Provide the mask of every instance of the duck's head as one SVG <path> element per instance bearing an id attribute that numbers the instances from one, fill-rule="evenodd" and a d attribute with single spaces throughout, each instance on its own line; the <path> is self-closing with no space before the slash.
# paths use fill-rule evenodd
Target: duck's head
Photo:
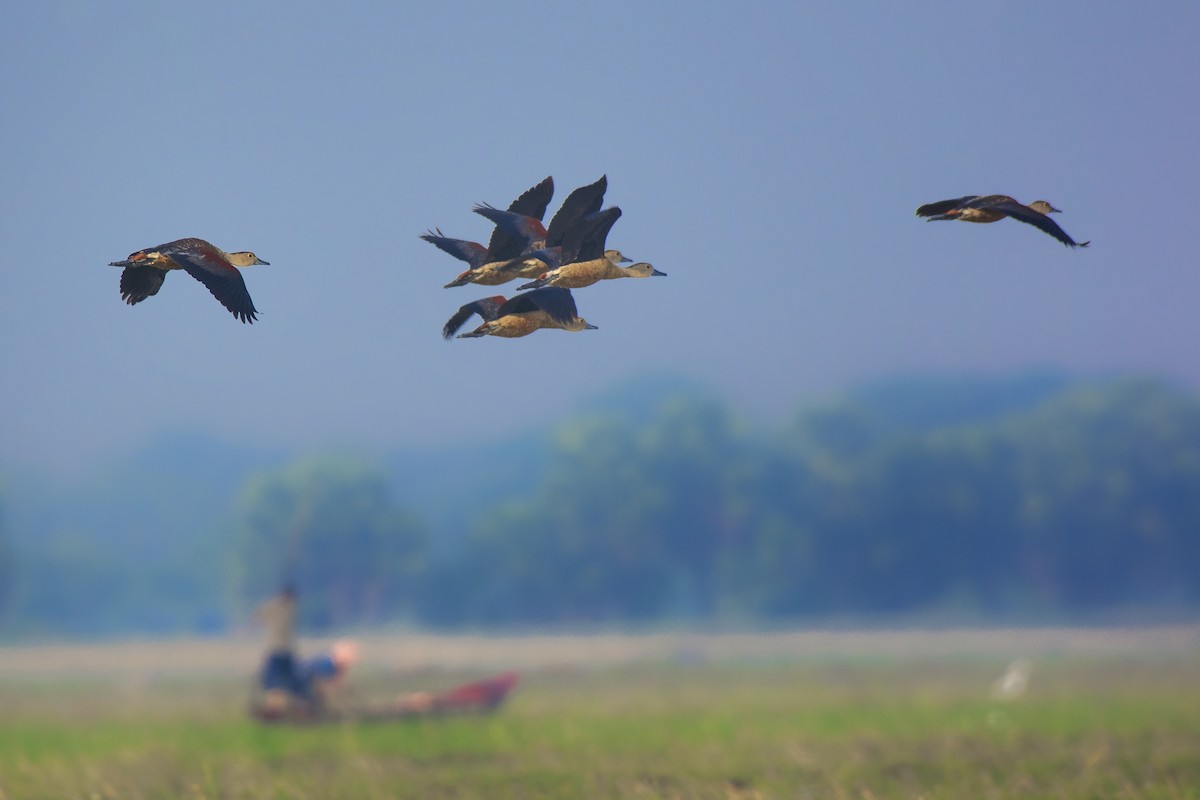
<path id="1" fill-rule="evenodd" d="M 565 330 L 574 332 L 577 331 L 598 329 L 598 327 L 589 323 L 584 318 L 576 317 L 575 319 L 564 327 Z"/>
<path id="2" fill-rule="evenodd" d="M 1042 200 L 1037 200 L 1027 206 L 1031 209 L 1043 214 L 1056 213 L 1060 213 L 1060 210 L 1052 206 L 1048 201 Z"/>
<path id="3" fill-rule="evenodd" d="M 614 249 L 607 249 L 604 254 L 605 258 L 613 264 L 630 263 L 632 260 L 624 255 L 621 251 Z"/>
<path id="4" fill-rule="evenodd" d="M 629 277 L 643 278 L 654 276 L 666 276 L 666 274 L 654 268 L 650 263 L 644 262 L 638 262 L 629 267 L 623 268 Z"/>
<path id="5" fill-rule="evenodd" d="M 246 251 L 240 251 L 227 254 L 230 262 L 235 266 L 240 267 L 246 267 L 256 265 L 269 265 L 269 262 L 262 260 L 252 252 Z"/>

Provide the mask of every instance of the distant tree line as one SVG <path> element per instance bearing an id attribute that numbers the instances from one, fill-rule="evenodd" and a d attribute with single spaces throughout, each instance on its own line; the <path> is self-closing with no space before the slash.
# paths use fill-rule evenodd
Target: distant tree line
<path id="1" fill-rule="evenodd" d="M 3 494 L 0 494 L 0 614 L 1 616 L 12 593 L 14 567 L 11 549 L 7 535 L 7 519 L 5 514 L 4 499 Z M 1 489 L 4 484 L 0 484 Z"/>
<path id="2" fill-rule="evenodd" d="M 313 623 L 404 617 L 441 626 L 655 620 L 752 621 L 937 609 L 1013 614 L 1097 612 L 1114 607 L 1190 607 L 1200 601 L 1200 404 L 1195 397 L 1154 382 L 1128 382 L 1065 392 L 1029 411 L 980 423 L 914 429 L 884 421 L 864 407 L 843 403 L 802 411 L 783 429 L 765 432 L 738 421 L 728 407 L 709 399 L 679 395 L 643 418 L 597 415 L 571 422 L 557 431 L 549 470 L 529 493 L 484 512 L 460 545 L 433 559 L 416 523 L 388 504 L 381 475 L 308 466 L 253 483 L 243 495 L 244 564 L 275 564 L 263 553 L 286 550 L 281 538 L 304 530 L 301 576 L 320 600 L 309 619 Z M 262 593 L 261 576 L 243 585 Z"/>
<path id="3" fill-rule="evenodd" d="M 583 415 L 555 429 L 523 487 L 481 512 L 459 535 L 435 540 L 425 522 L 402 506 L 386 469 L 352 457 L 309 458 L 253 472 L 230 500 L 224 523 L 160 567 L 143 567 L 136 550 L 110 548 L 72 527 L 47 548 L 14 553 L 5 534 L 14 526 L 0 514 L 0 613 L 11 631 L 223 630 L 287 580 L 300 587 L 303 624 L 312 631 L 400 621 L 440 627 L 674 621 L 749 623 L 896 613 L 970 613 L 1014 619 L 1093 614 L 1118 610 L 1195 610 L 1200 604 L 1200 398 L 1156 381 L 1127 381 L 1065 387 L 1024 406 L 971 416 L 987 399 L 965 394 L 936 414 L 917 403 L 851 397 L 797 412 L 789 422 L 769 429 L 746 423 L 726 404 L 696 392 L 677 392 L 645 404 Z M 452 497 L 470 498 L 476 476 L 507 464 L 502 450 L 456 476 Z"/>

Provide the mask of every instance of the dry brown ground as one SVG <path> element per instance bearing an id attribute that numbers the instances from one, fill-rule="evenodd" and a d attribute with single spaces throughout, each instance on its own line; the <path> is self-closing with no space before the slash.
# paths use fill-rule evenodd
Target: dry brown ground
<path id="1" fill-rule="evenodd" d="M 360 672 L 446 669 L 541 668 L 620 665 L 653 662 L 800 661 L 847 658 L 923 659 L 945 657 L 1000 659 L 1054 655 L 1077 657 L 1165 656 L 1200 651 L 1200 624 L 1142 627 L 858 630 L 803 630 L 751 633 L 664 632 L 643 634 L 529 635 L 435 635 L 424 633 L 365 633 L 351 636 L 360 643 Z M 167 675 L 226 677 L 246 674 L 261 658 L 261 644 L 254 638 L 192 639 L 0 646 L 0 679 L 70 677 L 78 678 L 140 675 L 159 677 Z M 328 646 L 330 640 L 312 639 L 301 641 L 302 653 L 315 653 Z"/>

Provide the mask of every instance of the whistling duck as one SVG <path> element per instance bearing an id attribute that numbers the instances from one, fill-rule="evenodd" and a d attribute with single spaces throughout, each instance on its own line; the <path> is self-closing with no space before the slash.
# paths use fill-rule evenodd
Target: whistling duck
<path id="1" fill-rule="evenodd" d="M 544 263 L 534 258 L 517 256 L 496 259 L 490 250 L 477 243 L 443 236 L 439 228 L 434 232 L 428 231 L 419 237 L 433 244 L 444 251 L 470 264 L 471 268 L 461 273 L 444 288 L 450 288 L 471 283 L 483 285 L 498 285 L 520 277 L 527 277 L 538 274 L 546 269 Z"/>
<path id="2" fill-rule="evenodd" d="M 1025 206 L 1011 197 L 1002 195 L 984 196 L 969 196 L 922 205 L 916 211 L 917 216 L 926 217 L 927 221 L 944 220 L 958 220 L 977 223 L 992 223 L 1007 216 L 1039 228 L 1068 247 L 1087 247 L 1091 242 L 1077 243 L 1046 215 L 1061 212 L 1047 201 L 1039 200 Z"/>
<path id="3" fill-rule="evenodd" d="M 533 278 L 545 272 L 548 267 L 543 255 L 540 260 L 532 255 L 544 251 L 559 252 L 563 243 L 584 220 L 599 209 L 607 184 L 607 177 L 603 176 L 595 182 L 577 189 L 569 194 L 547 228 L 542 225 L 541 218 L 546 202 L 537 214 L 529 214 L 515 203 L 505 212 L 486 204 L 478 204 L 474 210 L 491 221 L 495 226 L 489 246 L 486 251 L 476 243 L 452 239 L 428 232 L 420 237 L 470 264 L 472 268 L 462 273 L 444 287 L 449 288 L 468 284 L 499 285 L 518 278 Z M 498 241 L 503 243 L 503 249 L 497 250 L 495 246 Z"/>
<path id="4" fill-rule="evenodd" d="M 476 242 L 445 237 L 438 228 L 435 233 L 428 231 L 419 237 L 460 260 L 467 262 L 473 269 L 491 261 L 499 261 L 519 256 L 525 248 L 525 242 L 515 240 L 507 228 L 496 227 L 486 247 Z M 509 205 L 508 212 L 540 221 L 552 197 L 554 188 L 552 177 L 548 177 L 522 194 Z"/>
<path id="5" fill-rule="evenodd" d="M 214 297 L 238 319 L 245 323 L 254 323 L 257 313 L 238 268 L 269 264 L 248 251 L 226 252 L 206 241 L 195 238 L 186 238 L 134 252 L 124 261 L 110 262 L 111 266 L 123 267 L 120 283 L 121 296 L 128 304 L 133 305 L 157 293 L 161 287 L 169 270 L 183 269 L 206 286 Z"/>
<path id="6" fill-rule="evenodd" d="M 551 221 L 549 228 L 543 226 L 542 219 L 553 193 L 553 179 L 548 177 L 511 203 L 507 212 L 502 212 L 486 204 L 479 204 L 476 210 L 486 217 L 491 212 L 506 214 L 495 226 L 487 249 L 478 243 L 445 237 L 440 230 L 428 231 L 420 237 L 459 259 L 467 262 L 472 267 L 447 284 L 446 288 L 474 283 L 484 285 L 498 285 L 517 278 L 535 277 L 546 269 L 544 263 L 521 258 L 530 249 L 558 246 L 566 233 L 581 219 L 599 209 L 608 182 L 603 175 L 598 181 L 571 192 Z"/>
<path id="7" fill-rule="evenodd" d="M 458 338 L 475 338 L 485 336 L 516 338 L 525 336 L 541 328 L 555 328 L 571 331 L 589 330 L 597 327 L 578 316 L 576 305 L 569 290 L 551 287 L 522 294 L 509 299 L 499 296 L 488 297 L 463 305 L 446 323 L 442 332 L 444 339 L 450 339 L 472 315 L 478 314 L 485 322 L 469 333 L 458 334 Z"/>
<path id="8" fill-rule="evenodd" d="M 561 265 L 579 260 L 578 253 L 594 230 L 603 223 L 614 209 L 609 209 L 602 212 L 597 212 L 577 222 L 564 232 L 561 244 L 526 250 L 520 258 L 509 261 L 484 265 L 463 275 L 447 286 L 462 285 L 463 281 L 494 286 L 518 278 L 536 278 Z M 481 208 L 476 210 L 501 228 L 514 224 L 517 215 L 492 208 Z M 603 257 L 615 264 L 631 262 L 619 250 L 608 249 L 603 251 Z M 615 208 L 615 213 L 618 217 L 621 211 Z"/>
<path id="9" fill-rule="evenodd" d="M 620 266 L 620 261 L 626 260 L 618 251 L 614 251 L 620 258 L 614 261 L 605 248 L 605 241 L 612 226 L 621 215 L 620 207 L 613 207 L 592 216 L 599 222 L 584 234 L 574 258 L 545 272 L 536 280 L 518 287 L 519 290 L 552 286 L 571 289 L 587 287 L 601 280 L 621 278 L 642 278 L 667 275 L 645 262 L 640 262 L 628 267 Z"/>

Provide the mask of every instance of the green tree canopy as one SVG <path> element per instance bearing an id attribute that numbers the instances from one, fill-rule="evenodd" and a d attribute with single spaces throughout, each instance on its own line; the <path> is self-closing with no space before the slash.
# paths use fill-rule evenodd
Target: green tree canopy
<path id="1" fill-rule="evenodd" d="M 702 619 L 765 619 L 804 615 L 887 612 L 956 607 L 986 611 L 1093 611 L 1116 605 L 1195 603 L 1200 587 L 1200 402 L 1193 396 L 1157 382 L 1128 381 L 1063 391 L 1028 410 L 935 428 L 884 423 L 868 406 L 849 401 L 805 411 L 778 436 L 750 432 L 718 402 L 687 396 L 661 404 L 643 417 L 597 416 L 568 423 L 558 430 L 547 477 L 525 495 L 483 516 L 448 570 L 436 602 L 424 606 L 438 621 L 585 621 L 690 616 Z"/>
<path id="2" fill-rule="evenodd" d="M 251 478 L 242 491 L 238 502 L 239 536 L 232 573 L 235 593 L 244 609 L 274 592 L 284 582 L 293 582 L 299 591 L 301 623 L 315 629 L 389 619 L 411 612 L 415 578 L 424 561 L 426 544 L 423 530 L 414 518 L 391 501 L 387 479 L 381 470 L 356 459 L 327 457 L 309 460 Z"/>

